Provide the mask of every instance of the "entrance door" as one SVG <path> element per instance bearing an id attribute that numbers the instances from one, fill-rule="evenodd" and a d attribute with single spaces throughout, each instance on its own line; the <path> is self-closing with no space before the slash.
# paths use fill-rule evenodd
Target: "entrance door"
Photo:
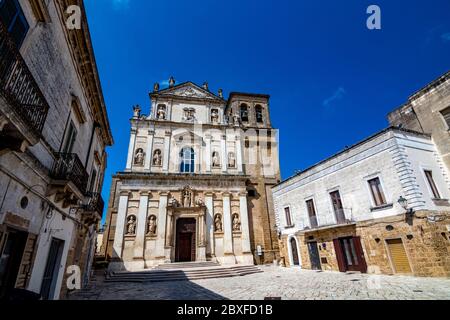
<path id="1" fill-rule="evenodd" d="M 290 241 L 292 254 L 293 264 L 295 266 L 299 266 L 300 264 L 298 253 L 297 244 L 296 240 L 293 238 L 291 238 Z"/>
<path id="2" fill-rule="evenodd" d="M 389 250 L 390 256 L 395 273 L 408 274 L 412 273 L 412 272 L 406 252 L 401 239 L 386 240 Z"/>
<path id="3" fill-rule="evenodd" d="M 360 237 L 348 237 L 334 240 L 336 255 L 338 262 L 340 272 L 354 271 L 358 271 L 362 273 L 367 273 L 367 267 L 361 243 Z"/>
<path id="4" fill-rule="evenodd" d="M 177 220 L 176 233 L 176 262 L 186 262 L 195 261 L 196 253 L 196 219 L 192 218 L 182 218 Z"/>
<path id="5" fill-rule="evenodd" d="M 8 228 L 5 233 L 1 236 L 4 240 L 0 239 L 0 299 L 7 297 L 10 291 L 15 288 L 15 286 L 19 270 L 28 233 Z"/>
<path id="6" fill-rule="evenodd" d="M 41 294 L 43 299 L 47 300 L 53 298 L 55 291 L 58 274 L 58 270 L 61 262 L 62 254 L 64 246 L 64 241 L 54 238 L 53 237 L 50 247 L 43 279 L 41 289 Z"/>
<path id="7" fill-rule="evenodd" d="M 317 244 L 317 242 L 309 242 L 308 245 L 309 255 L 311 263 L 311 266 L 312 270 L 322 270 L 321 265 L 319 252 Z"/>

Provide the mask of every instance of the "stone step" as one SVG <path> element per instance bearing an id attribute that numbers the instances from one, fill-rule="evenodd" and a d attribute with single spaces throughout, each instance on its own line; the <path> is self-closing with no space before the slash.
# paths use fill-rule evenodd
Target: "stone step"
<path id="1" fill-rule="evenodd" d="M 135 272 L 120 272 L 112 273 L 104 280 L 107 282 L 152 282 L 175 281 L 192 280 L 216 278 L 221 278 L 241 276 L 264 272 L 256 266 L 235 266 L 233 267 L 216 267 L 199 269 L 191 270 L 193 269 L 179 270 L 154 270 Z"/>
<path id="2" fill-rule="evenodd" d="M 190 268 L 211 267 L 216 267 L 220 266 L 220 264 L 216 262 L 208 261 L 206 262 L 193 262 L 173 263 L 161 264 L 155 267 L 155 269 L 165 269 L 163 270 L 172 269 L 185 269 Z"/>

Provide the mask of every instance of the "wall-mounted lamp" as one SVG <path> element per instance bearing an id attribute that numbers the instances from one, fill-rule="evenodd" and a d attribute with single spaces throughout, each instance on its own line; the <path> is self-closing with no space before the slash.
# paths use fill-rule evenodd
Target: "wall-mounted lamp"
<path id="1" fill-rule="evenodd" d="M 399 197 L 398 202 L 403 209 L 405 209 L 406 213 L 409 215 L 413 214 L 413 210 L 412 208 L 408 208 L 408 200 L 402 196 Z"/>

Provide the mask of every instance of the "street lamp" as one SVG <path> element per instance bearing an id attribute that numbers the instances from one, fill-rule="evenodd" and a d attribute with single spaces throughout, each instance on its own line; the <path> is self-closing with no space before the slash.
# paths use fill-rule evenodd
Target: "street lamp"
<path id="1" fill-rule="evenodd" d="M 408 200 L 406 199 L 402 196 L 400 196 L 400 199 L 399 197 L 398 202 L 400 205 L 407 213 L 409 215 L 413 214 L 413 209 L 409 208 L 408 207 Z"/>

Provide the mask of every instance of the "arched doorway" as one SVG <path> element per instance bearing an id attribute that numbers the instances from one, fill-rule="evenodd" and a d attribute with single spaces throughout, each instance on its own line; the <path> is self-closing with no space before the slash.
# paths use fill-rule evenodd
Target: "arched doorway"
<path id="1" fill-rule="evenodd" d="M 196 260 L 196 218 L 181 218 L 177 220 L 176 227 L 176 243 L 175 258 L 175 262 L 188 262 Z"/>
<path id="2" fill-rule="evenodd" d="M 295 238 L 293 237 L 291 237 L 289 241 L 290 241 L 291 257 L 291 263 L 295 266 L 300 266 L 300 261 L 298 251 L 297 242 Z"/>

